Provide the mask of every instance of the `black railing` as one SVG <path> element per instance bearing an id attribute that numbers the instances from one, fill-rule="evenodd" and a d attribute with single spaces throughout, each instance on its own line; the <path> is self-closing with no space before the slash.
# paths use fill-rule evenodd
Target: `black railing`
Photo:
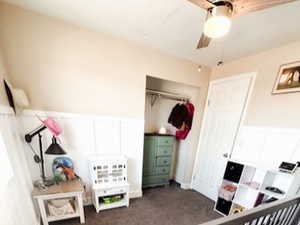
<path id="1" fill-rule="evenodd" d="M 300 225 L 300 194 L 299 196 L 280 200 L 257 207 L 253 209 L 249 210 L 236 214 L 207 222 L 201 225 Z"/>

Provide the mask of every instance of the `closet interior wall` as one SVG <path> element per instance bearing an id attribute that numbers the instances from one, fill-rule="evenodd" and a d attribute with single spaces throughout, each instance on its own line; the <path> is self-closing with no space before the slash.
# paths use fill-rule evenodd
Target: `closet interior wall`
<path id="1" fill-rule="evenodd" d="M 200 88 L 184 84 L 148 76 L 146 82 L 146 88 L 161 91 L 174 93 L 190 97 L 190 101 L 195 107 L 195 113 L 192 128 L 186 140 L 176 141 L 172 163 L 170 179 L 173 179 L 180 183 L 182 187 L 189 188 L 189 182 L 188 178 L 190 175 L 189 166 L 194 164 L 194 157 L 190 157 L 196 153 L 200 131 L 200 115 L 203 110 L 199 110 L 200 106 Z M 175 134 L 176 129 L 170 124 L 168 124 L 168 118 L 174 106 L 178 103 L 184 103 L 182 102 L 161 97 L 159 97 L 151 107 L 151 96 L 146 94 L 145 113 L 145 133 L 150 133 L 157 132 L 161 127 L 165 127 L 170 134 Z"/>

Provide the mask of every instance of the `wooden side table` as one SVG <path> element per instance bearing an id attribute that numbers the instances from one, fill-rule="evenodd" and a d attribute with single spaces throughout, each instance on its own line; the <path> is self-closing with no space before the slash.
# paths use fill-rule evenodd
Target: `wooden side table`
<path id="1" fill-rule="evenodd" d="M 43 225 L 48 225 L 49 222 L 67 219 L 76 217 L 80 217 L 80 223 L 85 223 L 82 195 L 84 191 L 84 188 L 80 181 L 81 180 L 74 180 L 70 181 L 59 183 L 61 184 L 51 186 L 44 190 L 39 190 L 38 188 L 34 188 L 33 193 L 32 191 L 33 198 L 37 200 L 38 205 L 43 223 Z M 49 215 L 47 206 L 46 204 L 48 200 L 55 199 L 61 199 L 64 198 L 75 198 L 75 213 L 71 214 L 68 214 L 60 216 L 53 216 Z"/>

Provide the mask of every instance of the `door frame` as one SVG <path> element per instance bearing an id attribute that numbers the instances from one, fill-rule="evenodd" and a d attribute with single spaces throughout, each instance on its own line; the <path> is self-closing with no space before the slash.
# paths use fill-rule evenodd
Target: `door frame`
<path id="1" fill-rule="evenodd" d="M 248 93 L 242 111 L 237 131 L 234 138 L 233 144 L 231 148 L 231 152 L 228 158 L 230 160 L 237 137 L 238 134 L 245 119 L 247 112 L 248 107 L 253 91 L 257 74 L 257 72 L 245 72 L 247 73 L 243 73 L 235 75 L 229 76 L 225 78 L 216 79 L 209 82 L 208 93 L 206 98 L 204 112 L 200 130 L 200 132 L 197 149 L 196 155 L 193 168 L 191 185 L 191 189 L 195 190 L 195 186 L 196 170 L 198 166 L 198 162 L 200 154 L 201 149 L 201 145 L 203 138 L 204 129 L 206 122 L 208 111 L 208 107 L 210 95 L 211 95 L 212 87 L 215 84 L 231 81 L 232 81 L 244 78 L 251 78 L 251 83 L 249 86 Z"/>

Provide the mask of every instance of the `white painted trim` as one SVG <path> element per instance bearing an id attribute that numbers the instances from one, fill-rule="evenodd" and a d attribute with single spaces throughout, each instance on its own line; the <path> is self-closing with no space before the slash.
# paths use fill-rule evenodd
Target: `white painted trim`
<path id="1" fill-rule="evenodd" d="M 129 193 L 129 197 L 130 199 L 133 198 L 141 198 L 143 195 L 142 190 L 137 190 L 139 191 L 132 191 Z"/>
<path id="2" fill-rule="evenodd" d="M 181 189 L 187 190 L 191 189 L 191 184 L 189 183 L 181 183 L 180 185 Z"/>
<path id="3" fill-rule="evenodd" d="M 253 91 L 256 79 L 257 72 L 253 72 L 251 73 L 247 76 L 251 78 L 251 83 L 249 87 L 248 92 L 246 99 L 246 101 L 243 108 L 242 113 L 238 127 L 237 132 L 234 139 L 233 143 L 231 147 L 231 150 L 229 158 L 230 159 L 232 155 L 232 153 L 234 149 L 235 144 L 243 124 L 245 124 L 244 123 L 246 116 L 249 104 Z M 245 77 L 247 77 L 246 75 Z"/>
<path id="4" fill-rule="evenodd" d="M 26 117 L 28 116 L 30 117 L 38 115 L 41 116 L 47 116 L 59 118 L 61 119 L 76 118 L 81 119 L 79 118 L 90 119 L 100 119 L 98 118 L 104 119 L 102 118 L 113 119 L 132 120 L 140 121 L 144 121 L 144 119 L 143 117 L 139 118 L 129 117 L 109 116 L 105 115 L 87 114 L 71 113 L 63 112 L 49 111 L 35 110 L 31 109 L 27 109 L 22 112 L 22 116 Z"/>
<path id="5" fill-rule="evenodd" d="M 252 78 L 256 79 L 256 76 L 257 72 L 245 72 L 247 73 L 243 73 L 230 76 L 223 78 L 212 80 L 211 80 L 209 84 L 209 88 L 210 88 L 212 84 L 216 84 L 225 82 L 237 80 L 247 78 Z"/>
<path id="6" fill-rule="evenodd" d="M 191 185 L 191 189 L 194 189 L 195 185 L 195 181 L 196 171 L 198 160 L 200 153 L 200 148 L 203 137 L 203 134 L 206 121 L 208 112 L 208 103 L 211 93 L 211 91 L 212 85 L 220 83 L 225 82 L 241 79 L 249 77 L 251 78 L 251 84 L 248 92 L 247 99 L 242 112 L 242 116 L 239 125 L 237 133 L 239 132 L 244 121 L 247 113 L 247 109 L 251 98 L 255 83 L 257 72 L 247 72 L 249 73 L 244 73 L 220 79 L 218 79 L 210 81 L 208 91 L 207 97 L 206 99 L 204 113 L 200 131 L 200 134 L 197 149 L 195 161 L 193 168 L 192 178 Z M 232 143 L 235 143 L 237 136 L 236 135 L 234 142 Z M 234 144 L 233 145 L 231 151 L 232 152 Z"/>
<path id="7" fill-rule="evenodd" d="M 14 112 L 12 108 L 8 106 L 0 104 L 0 114 L 4 114 L 8 115 L 6 114 L 10 115 L 14 115 Z"/>

